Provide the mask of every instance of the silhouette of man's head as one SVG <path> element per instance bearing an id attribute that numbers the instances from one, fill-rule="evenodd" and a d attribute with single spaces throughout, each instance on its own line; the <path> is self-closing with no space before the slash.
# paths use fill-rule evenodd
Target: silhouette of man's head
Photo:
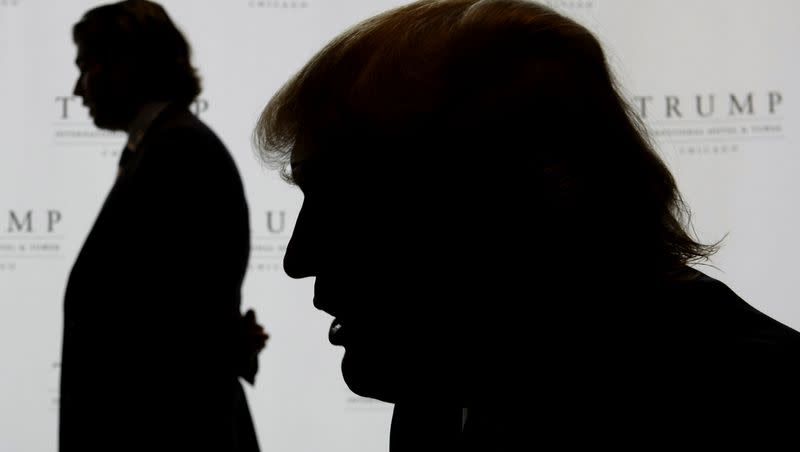
<path id="1" fill-rule="evenodd" d="M 98 127 L 115 130 L 125 130 L 141 107 L 150 102 L 163 101 L 189 105 L 200 92 L 200 81 L 190 61 L 190 46 L 160 5 L 146 0 L 128 0 L 102 6 L 89 10 L 73 28 L 73 39 L 77 46 L 76 64 L 81 72 L 74 88 L 74 94 L 81 97 Z"/>
<path id="2" fill-rule="evenodd" d="M 487 384 L 528 378 L 527 363 L 558 339 L 540 332 L 571 328 L 567 320 L 585 301 L 578 293 L 588 280 L 617 281 L 623 271 L 661 279 L 712 250 L 693 241 L 684 231 L 683 206 L 672 176 L 641 133 L 638 122 L 617 91 L 600 44 L 587 29 L 539 4 L 518 0 L 424 0 L 370 18 L 334 39 L 273 97 L 262 114 L 254 136 L 264 160 L 281 168 L 283 177 L 299 186 L 305 197 L 284 261 L 285 272 L 293 278 L 316 277 L 314 305 L 338 318 L 331 329 L 331 341 L 346 347 L 342 367 L 345 380 L 356 393 L 393 402 L 426 397 L 466 399 Z"/>

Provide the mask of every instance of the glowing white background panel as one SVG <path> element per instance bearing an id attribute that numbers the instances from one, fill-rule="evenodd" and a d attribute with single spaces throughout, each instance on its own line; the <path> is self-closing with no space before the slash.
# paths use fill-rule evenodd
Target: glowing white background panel
<path id="1" fill-rule="evenodd" d="M 800 328 L 800 290 L 794 282 L 800 248 L 800 217 L 795 197 L 800 191 L 797 134 L 800 127 L 796 104 L 800 74 L 794 43 L 800 42 L 800 30 L 793 21 L 800 16 L 800 3 L 790 0 L 555 0 L 547 2 L 586 24 L 601 37 L 626 93 L 636 106 L 644 105 L 646 120 L 694 212 L 697 233 L 708 242 L 730 233 L 715 262 L 722 271 L 706 270 L 730 285 L 753 305 L 793 327 Z M 340 350 L 327 344 L 328 316 L 311 307 L 312 281 L 291 281 L 280 270 L 280 258 L 300 204 L 300 193 L 257 164 L 249 140 L 256 117 L 269 97 L 326 42 L 351 24 L 404 1 L 355 0 L 175 0 L 162 2 L 190 41 L 205 86 L 195 112 L 218 133 L 235 157 L 245 182 L 253 224 L 253 256 L 244 289 L 243 308 L 254 306 L 273 337 L 263 354 L 257 387 L 247 391 L 263 451 L 387 451 L 390 406 L 352 396 L 339 375 Z M 90 1 L 0 0 L 0 347 L 0 451 L 55 451 L 62 298 L 67 274 L 109 188 L 124 137 L 97 131 L 71 92 L 76 75 L 70 28 L 85 10 L 101 3 Z M 190 227 L 204 228 L 205 213 L 199 212 Z M 586 118 L 569 118 L 579 131 Z"/>

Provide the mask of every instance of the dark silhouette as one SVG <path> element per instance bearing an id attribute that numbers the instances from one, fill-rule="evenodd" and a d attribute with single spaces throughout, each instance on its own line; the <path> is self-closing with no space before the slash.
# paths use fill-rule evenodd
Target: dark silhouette
<path id="1" fill-rule="evenodd" d="M 263 158 L 303 191 L 304 200 L 284 261 L 285 272 L 293 278 L 315 277 L 314 305 L 334 316 L 329 341 L 345 347 L 342 375 L 354 393 L 395 403 L 391 450 L 529 450 L 533 444 L 581 445 L 618 444 L 644 437 L 653 445 L 701 434 L 713 436 L 716 421 L 735 431 L 732 422 L 777 416 L 780 405 L 795 400 L 800 334 L 752 308 L 722 283 L 688 266 L 706 260 L 718 246 L 700 244 L 688 234 L 688 211 L 669 172 L 648 141 L 639 122 L 618 93 L 599 42 L 587 29 L 543 6 L 519 0 L 425 0 L 365 20 L 333 40 L 269 101 L 253 134 Z"/>
<path id="2" fill-rule="evenodd" d="M 254 383 L 258 354 L 268 337 L 251 312 L 240 315 L 240 289 L 249 257 L 249 224 L 247 204 L 237 167 L 221 140 L 187 108 L 201 89 L 190 60 L 190 47 L 161 6 L 142 0 L 108 4 L 88 11 L 73 29 L 80 75 L 75 88 L 99 128 L 127 131 L 129 139 L 120 161 L 119 174 L 72 269 L 65 293 L 59 444 L 61 452 L 114 451 L 259 451 L 240 376 Z"/>

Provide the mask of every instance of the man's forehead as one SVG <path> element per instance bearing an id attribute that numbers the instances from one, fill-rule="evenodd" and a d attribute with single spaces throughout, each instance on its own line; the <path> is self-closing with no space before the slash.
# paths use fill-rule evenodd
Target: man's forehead
<path id="1" fill-rule="evenodd" d="M 76 44 L 76 57 L 75 59 L 76 63 L 82 62 L 86 62 L 92 60 L 97 60 L 97 52 L 93 52 L 91 48 L 87 44 L 80 42 Z"/>

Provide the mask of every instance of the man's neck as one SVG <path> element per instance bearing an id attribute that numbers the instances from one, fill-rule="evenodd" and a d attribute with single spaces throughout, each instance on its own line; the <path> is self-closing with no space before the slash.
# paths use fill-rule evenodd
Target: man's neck
<path id="1" fill-rule="evenodd" d="M 425 450 L 434 450 L 444 452 L 458 451 L 461 441 L 462 429 L 464 420 L 462 407 L 455 407 L 441 406 L 436 401 L 432 400 L 428 402 L 408 403 L 395 403 L 390 434 L 390 452 L 401 452 Z"/>
<path id="2" fill-rule="evenodd" d="M 142 106 L 127 128 L 128 140 L 128 146 L 131 150 L 135 150 L 140 143 L 142 138 L 147 130 L 155 119 L 168 104 L 167 102 L 150 102 Z"/>

